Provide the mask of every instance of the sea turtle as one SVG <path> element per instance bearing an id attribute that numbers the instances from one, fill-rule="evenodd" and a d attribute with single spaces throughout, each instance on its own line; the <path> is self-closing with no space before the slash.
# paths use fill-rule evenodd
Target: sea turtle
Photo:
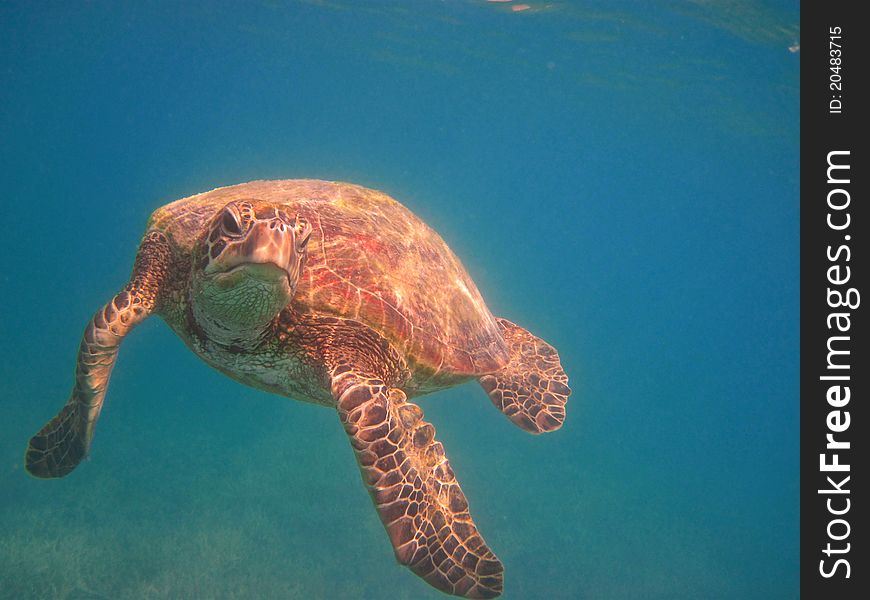
<path id="1" fill-rule="evenodd" d="M 463 266 L 439 235 L 398 202 L 383 193 L 352 184 L 309 180 L 255 181 L 218 189 L 172 202 L 151 214 L 129 281 L 87 324 L 79 350 L 74 386 L 68 403 L 29 442 L 25 458 L 27 471 L 39 478 L 54 478 L 68 475 L 88 453 L 120 343 L 131 329 L 153 313 L 162 317 L 196 355 L 228 376 L 253 387 L 336 409 L 399 562 L 441 591 L 471 598 L 492 598 L 502 593 L 503 565 L 485 543 L 470 516 L 467 502 L 431 425 L 423 420 L 422 410 L 408 399 L 477 378 L 495 406 L 520 427 L 535 434 L 561 427 L 570 390 L 555 348 L 513 323 L 493 316 Z"/>

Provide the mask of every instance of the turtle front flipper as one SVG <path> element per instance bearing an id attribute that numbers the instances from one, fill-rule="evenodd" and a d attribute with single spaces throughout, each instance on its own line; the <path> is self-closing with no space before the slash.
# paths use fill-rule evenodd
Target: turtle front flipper
<path id="1" fill-rule="evenodd" d="M 442 444 L 434 440 L 435 431 L 432 425 L 422 420 L 422 409 L 406 400 L 405 392 L 385 384 L 383 380 L 364 376 L 345 365 L 332 371 L 332 389 L 341 421 L 350 439 L 364 479 L 393 546 L 397 560 L 437 589 L 447 593 L 470 598 L 492 598 L 501 594 L 503 586 L 503 566 L 481 537 L 469 513 L 467 501 L 446 458 Z"/>
<path id="2" fill-rule="evenodd" d="M 127 286 L 93 316 L 86 328 L 79 348 L 74 388 L 66 405 L 29 442 L 25 456 L 26 468 L 29 473 L 40 478 L 59 478 L 71 472 L 88 453 L 120 344 L 130 330 L 150 315 L 157 303 L 161 284 L 168 272 L 171 250 L 164 234 L 155 231 L 146 234 L 138 252 L 131 278 Z"/>

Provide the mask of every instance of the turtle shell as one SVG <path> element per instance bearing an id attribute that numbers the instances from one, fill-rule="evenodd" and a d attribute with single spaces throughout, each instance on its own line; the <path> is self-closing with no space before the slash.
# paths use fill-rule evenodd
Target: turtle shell
<path id="1" fill-rule="evenodd" d="M 155 210 L 148 226 L 164 231 L 179 249 L 191 251 L 215 213 L 232 200 L 258 199 L 286 206 L 287 213 L 307 219 L 313 228 L 306 265 L 292 301 L 293 308 L 303 312 L 331 315 L 357 320 L 379 332 L 401 351 L 416 373 L 416 380 L 436 384 L 499 370 L 507 361 L 508 351 L 497 324 L 472 279 L 441 237 L 409 210 L 384 193 L 352 184 L 314 180 L 286 180 L 278 181 L 258 181 L 222 188 L 185 198 Z"/>

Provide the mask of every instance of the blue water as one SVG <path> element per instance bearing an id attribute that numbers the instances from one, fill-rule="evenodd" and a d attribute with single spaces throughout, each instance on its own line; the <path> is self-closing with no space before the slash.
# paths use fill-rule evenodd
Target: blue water
<path id="1" fill-rule="evenodd" d="M 442 440 L 483 534 L 507 568 L 504 599 L 793 598 L 798 596 L 799 51 L 798 2 L 724 1 L 530 2 L 527 12 L 478 0 L 387 2 L 313 1 L 301 2 L 199 3 L 0 3 L 0 196 L 3 208 L 0 281 L 0 598 L 29 598 L 436 598 L 441 596 L 396 562 L 334 413 L 242 387 L 199 362 L 157 318 L 136 329 L 122 349 L 89 460 L 64 480 L 40 481 L 26 476 L 21 460 L 27 440 L 67 400 L 82 328 L 91 314 L 125 284 L 140 236 L 151 210 L 178 197 L 251 179 L 309 177 L 351 181 L 389 192 L 433 226 L 460 256 L 494 312 L 519 323 L 557 346 L 574 390 L 564 428 L 545 436 L 529 437 L 496 412 L 478 385 L 466 385 L 419 400 Z"/>

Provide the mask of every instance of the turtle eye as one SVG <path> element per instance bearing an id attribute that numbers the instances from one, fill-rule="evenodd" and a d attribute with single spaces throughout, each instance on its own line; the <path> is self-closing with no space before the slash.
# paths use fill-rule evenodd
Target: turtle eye
<path id="1" fill-rule="evenodd" d="M 297 252 L 303 252 L 310 238 L 312 231 L 311 225 L 305 220 L 301 219 L 297 215 L 296 232 L 295 230 L 296 238 L 296 244 Z"/>
<path id="2" fill-rule="evenodd" d="M 239 216 L 235 210 L 229 205 L 224 211 L 221 218 L 221 226 L 223 231 L 227 234 L 234 237 L 241 236 L 243 232 Z"/>

